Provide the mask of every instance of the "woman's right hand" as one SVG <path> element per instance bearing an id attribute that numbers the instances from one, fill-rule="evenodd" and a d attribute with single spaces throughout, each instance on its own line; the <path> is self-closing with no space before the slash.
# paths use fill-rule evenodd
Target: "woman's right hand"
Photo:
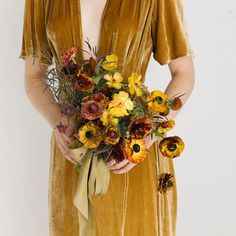
<path id="1" fill-rule="evenodd" d="M 74 157 L 70 154 L 68 149 L 69 149 L 68 145 L 71 143 L 72 139 L 72 133 L 74 125 L 74 120 L 71 116 L 69 123 L 67 121 L 67 116 L 65 115 L 61 115 L 61 117 L 60 122 L 65 125 L 68 126 L 65 132 L 66 133 L 60 132 L 58 128 L 54 128 L 54 133 L 57 144 L 64 157 L 73 164 L 75 164 L 76 166 L 77 162 L 72 158 Z M 57 124 L 58 125 L 61 123 Z"/>

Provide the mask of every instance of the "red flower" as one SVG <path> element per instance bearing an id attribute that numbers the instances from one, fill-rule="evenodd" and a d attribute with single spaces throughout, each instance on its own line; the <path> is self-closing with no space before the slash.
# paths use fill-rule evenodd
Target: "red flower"
<path id="1" fill-rule="evenodd" d="M 61 60 L 66 64 L 70 64 L 72 63 L 73 65 L 73 60 L 76 56 L 77 52 L 77 49 L 73 47 L 69 49 L 63 54 L 62 53 Z"/>

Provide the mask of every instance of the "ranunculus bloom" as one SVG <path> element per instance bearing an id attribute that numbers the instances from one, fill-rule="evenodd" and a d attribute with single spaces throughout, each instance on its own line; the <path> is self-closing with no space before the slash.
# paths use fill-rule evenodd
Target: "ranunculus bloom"
<path id="1" fill-rule="evenodd" d="M 102 135 L 100 129 L 96 124 L 92 122 L 88 122 L 88 123 L 80 127 L 79 132 L 78 130 L 79 141 L 85 146 L 83 147 L 90 148 L 94 148 L 98 147 L 100 143 L 102 140 Z"/>
<path id="2" fill-rule="evenodd" d="M 77 91 L 86 92 L 87 92 L 91 93 L 93 90 L 95 86 L 95 84 L 92 78 L 85 72 L 84 72 L 82 68 L 80 69 L 79 69 L 78 73 L 77 73 L 75 81 L 74 86 Z"/>
<path id="3" fill-rule="evenodd" d="M 120 137 L 120 133 L 118 128 L 116 127 L 107 127 L 104 133 L 104 142 L 108 144 L 114 145 L 119 142 Z"/>
<path id="4" fill-rule="evenodd" d="M 128 128 L 128 129 L 130 133 L 131 138 L 136 139 L 140 139 L 144 138 L 152 132 L 153 124 L 152 119 L 147 116 L 141 116 L 139 117 L 135 117 L 131 122 Z"/>
<path id="5" fill-rule="evenodd" d="M 125 158 L 131 162 L 134 163 L 138 163 L 144 160 L 147 156 L 148 150 L 144 139 L 133 139 L 129 140 L 123 140 L 120 145 L 120 146 Z"/>
<path id="6" fill-rule="evenodd" d="M 149 96 L 147 97 L 148 107 L 150 111 L 158 113 L 163 113 L 167 111 L 168 109 L 167 104 L 168 96 L 164 93 L 158 90 L 154 90 L 156 91 L 151 92 Z"/>
<path id="7" fill-rule="evenodd" d="M 88 120 L 93 120 L 97 119 L 101 117 L 103 113 L 103 109 L 102 108 L 99 104 L 92 100 L 88 100 L 90 101 L 83 102 L 81 108 L 80 114 L 81 116 L 82 117 Z"/>
<path id="8" fill-rule="evenodd" d="M 113 54 L 110 54 L 105 57 L 104 65 L 103 63 L 102 68 L 108 71 L 116 69 L 118 64 L 118 59 L 117 55 Z"/>
<path id="9" fill-rule="evenodd" d="M 184 149 L 184 143 L 181 138 L 177 136 L 172 136 L 174 137 L 170 137 L 164 138 L 160 141 L 159 145 L 161 153 L 165 156 L 170 158 L 174 158 L 180 156 L 180 155 Z"/>

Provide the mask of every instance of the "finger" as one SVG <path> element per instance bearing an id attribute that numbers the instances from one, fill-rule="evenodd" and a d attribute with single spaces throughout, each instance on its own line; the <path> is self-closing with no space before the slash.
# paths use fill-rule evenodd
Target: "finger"
<path id="1" fill-rule="evenodd" d="M 73 158 L 73 156 L 69 153 L 67 145 L 64 141 L 65 140 L 61 140 L 60 144 L 62 145 L 63 150 L 65 158 L 72 162 L 72 163 L 77 164 L 77 163 Z"/>
<path id="2" fill-rule="evenodd" d="M 115 164 L 116 162 L 114 159 L 108 162 L 107 163 L 107 164 L 109 167 Z"/>
<path id="3" fill-rule="evenodd" d="M 112 166 L 109 168 L 113 170 L 114 169 L 119 169 L 127 163 L 129 162 L 127 161 L 129 160 L 125 159 L 124 160 L 118 163 L 112 165 Z"/>
<path id="4" fill-rule="evenodd" d="M 133 168 L 136 164 L 132 163 L 129 163 L 129 164 L 122 168 L 118 170 L 114 170 L 113 173 L 116 174 L 122 174 L 129 171 L 129 170 Z"/>
<path id="5" fill-rule="evenodd" d="M 71 143 L 71 138 L 66 135 L 67 134 L 62 134 L 62 138 L 63 138 L 67 145 Z"/>

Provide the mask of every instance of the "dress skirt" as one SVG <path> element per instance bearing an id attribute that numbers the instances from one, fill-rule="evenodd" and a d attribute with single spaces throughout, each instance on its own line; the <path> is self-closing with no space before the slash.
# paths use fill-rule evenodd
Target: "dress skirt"
<path id="1" fill-rule="evenodd" d="M 162 155 L 159 150 L 158 145 L 159 139 L 150 148 L 149 156 L 142 162 L 126 173 L 122 174 L 115 174 L 111 171 L 109 188 L 106 194 L 93 197 L 92 201 L 94 212 L 94 221 L 96 236 L 174 236 L 176 227 L 177 205 L 177 196 L 174 171 L 173 160 Z M 58 146 L 53 131 L 51 137 L 51 152 L 48 196 L 49 204 L 49 208 L 50 236 L 79 236 L 79 226 L 77 212 L 77 208 L 73 205 L 73 200 L 77 185 L 79 173 L 74 167 L 74 164 L 70 163 L 62 154 Z M 174 175 L 173 180 L 174 184 L 166 193 L 160 193 L 157 188 L 158 184 L 158 177 L 160 173 L 170 173 Z"/>

